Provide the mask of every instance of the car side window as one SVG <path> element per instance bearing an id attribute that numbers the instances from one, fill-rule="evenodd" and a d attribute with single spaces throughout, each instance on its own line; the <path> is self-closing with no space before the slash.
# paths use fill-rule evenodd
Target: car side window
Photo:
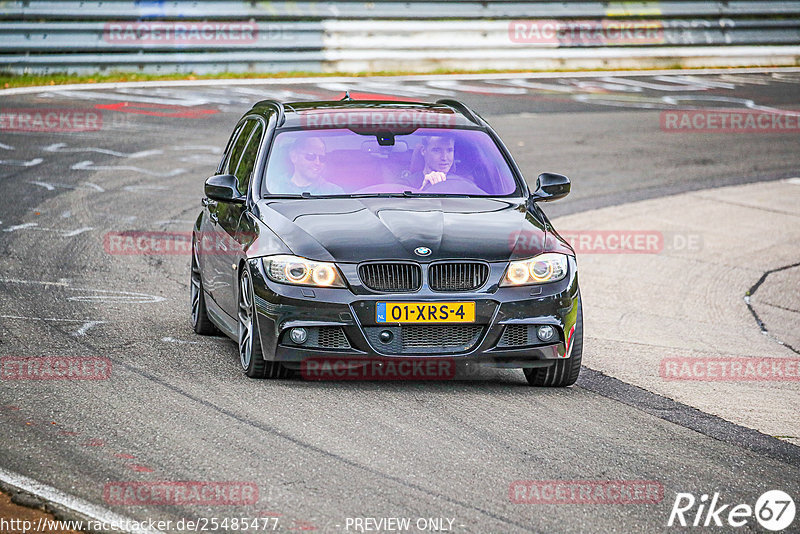
<path id="1" fill-rule="evenodd" d="M 241 194 L 246 194 L 248 189 L 250 180 L 256 161 L 258 151 L 261 141 L 263 130 L 261 123 L 257 122 L 257 126 L 253 130 L 243 152 L 237 167 L 233 174 L 237 177 L 238 189 Z"/>
<path id="2" fill-rule="evenodd" d="M 218 168 L 218 172 L 225 173 L 227 169 L 230 158 L 232 148 L 238 136 L 245 124 L 246 123 L 240 123 L 234 130 L 227 144 L 221 160 L 220 164 Z"/>
<path id="3" fill-rule="evenodd" d="M 241 130 L 230 151 L 230 154 L 227 162 L 223 170 L 224 174 L 233 174 L 238 165 L 247 142 L 253 129 L 258 122 L 255 120 L 250 119 L 245 122 Z"/>

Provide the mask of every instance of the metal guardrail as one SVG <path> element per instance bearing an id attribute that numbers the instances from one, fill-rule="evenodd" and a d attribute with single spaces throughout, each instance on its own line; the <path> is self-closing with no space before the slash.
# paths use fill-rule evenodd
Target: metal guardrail
<path id="1" fill-rule="evenodd" d="M 416 19 L 571 18 L 590 18 L 624 16 L 689 17 L 800 16 L 800 3 L 795 0 L 726 0 L 609 1 L 496 1 L 490 0 L 477 2 L 456 0 L 427 2 L 423 0 L 302 2 L 286 1 L 248 1 L 200 0 L 193 1 L 177 0 L 101 0 L 97 1 L 65 0 L 18 0 L 2 2 L 0 18 L 63 20 L 134 20 L 146 18 L 214 20 L 219 19 L 293 19 L 298 20 L 321 19 Z"/>
<path id="2" fill-rule="evenodd" d="M 42 23 L 22 22 L 0 23 L 0 52 L 29 52 L 52 51 L 91 52 L 154 51 L 253 50 L 321 50 L 323 46 L 323 27 L 320 22 L 306 23 L 266 22 L 220 25 L 227 35 L 221 35 L 214 24 L 210 25 L 208 38 L 203 38 L 199 31 L 196 40 L 191 38 L 192 27 L 187 26 L 183 33 L 185 41 L 166 34 L 165 27 L 158 39 L 153 37 L 153 31 L 149 30 L 150 38 L 138 40 L 130 23 L 94 22 L 86 23 L 48 22 Z M 173 31 L 181 28 L 176 24 L 169 24 Z"/>
<path id="3" fill-rule="evenodd" d="M 15 72 L 92 72 L 110 70 L 162 72 L 390 70 L 417 70 L 435 67 L 473 69 L 500 68 L 546 68 L 576 66 L 615 66 L 674 65 L 676 58 L 729 57 L 732 64 L 797 63 L 800 56 L 800 0 L 768 1 L 685 0 L 632 2 L 566 1 L 476 2 L 407 0 L 403 1 L 265 2 L 202 0 L 155 0 L 45 1 L 29 0 L 0 2 L 0 70 Z M 614 57 L 629 64 L 613 63 Z"/>

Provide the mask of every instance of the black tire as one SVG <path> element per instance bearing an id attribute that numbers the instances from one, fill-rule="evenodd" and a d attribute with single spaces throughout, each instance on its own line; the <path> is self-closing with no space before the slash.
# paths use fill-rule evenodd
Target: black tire
<path id="1" fill-rule="evenodd" d="M 191 269 L 190 292 L 191 316 L 191 320 L 194 331 L 198 334 L 203 335 L 213 335 L 219 333 L 217 327 L 213 324 L 208 316 L 201 276 L 197 260 L 195 247 L 193 246 Z"/>
<path id="2" fill-rule="evenodd" d="M 254 295 L 251 276 L 246 266 L 243 266 L 239 284 L 239 294 L 237 302 L 238 344 L 240 363 L 245 374 L 252 378 L 287 378 L 290 371 L 278 362 L 267 361 L 263 358 L 263 354 L 258 333 L 257 318 L 254 302 Z"/>
<path id="3" fill-rule="evenodd" d="M 556 360 L 555 364 L 547 367 L 523 369 L 525 376 L 530 386 L 551 387 L 566 387 L 575 383 L 580 373 L 582 356 L 583 340 L 583 323 L 581 298 L 579 294 L 578 301 L 578 308 L 576 324 L 572 344 L 572 352 L 570 358 Z"/>

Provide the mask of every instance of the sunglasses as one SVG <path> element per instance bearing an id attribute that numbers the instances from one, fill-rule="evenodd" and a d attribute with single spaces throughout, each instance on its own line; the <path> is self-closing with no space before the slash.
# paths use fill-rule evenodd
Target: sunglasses
<path id="1" fill-rule="evenodd" d="M 324 163 L 327 156 L 313 153 L 305 153 L 304 156 L 305 160 L 311 162 L 318 160 L 320 163 Z"/>

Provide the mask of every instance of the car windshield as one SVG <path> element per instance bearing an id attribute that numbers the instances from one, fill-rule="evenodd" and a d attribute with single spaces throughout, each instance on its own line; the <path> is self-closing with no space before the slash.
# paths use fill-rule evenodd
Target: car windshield
<path id="1" fill-rule="evenodd" d="M 397 134 L 389 132 L 357 133 L 349 128 L 290 130 L 279 132 L 274 139 L 263 183 L 265 195 L 416 195 L 502 196 L 514 194 L 519 188 L 509 166 L 491 136 L 482 131 L 450 128 L 418 128 L 410 133 Z"/>

